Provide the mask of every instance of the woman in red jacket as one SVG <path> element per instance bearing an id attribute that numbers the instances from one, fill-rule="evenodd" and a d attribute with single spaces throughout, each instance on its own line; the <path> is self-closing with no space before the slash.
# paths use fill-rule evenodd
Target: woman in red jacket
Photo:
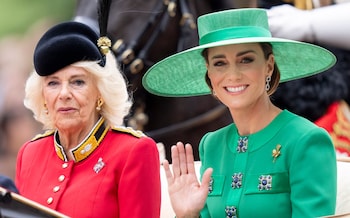
<path id="1" fill-rule="evenodd" d="M 71 217 L 105 217 L 122 218 L 139 217 L 160 218 L 160 193 L 159 156 L 155 141 L 138 131 L 122 126 L 124 118 L 128 113 L 132 103 L 127 89 L 127 85 L 123 75 L 116 65 L 116 60 L 109 48 L 109 39 L 105 37 L 100 37 L 86 25 L 76 22 L 67 22 L 55 26 L 46 32 L 38 43 L 34 53 L 34 64 L 35 70 L 30 76 L 26 84 L 25 106 L 33 111 L 35 119 L 43 123 L 47 132 L 24 144 L 18 154 L 16 178 L 16 184 L 21 195 L 67 215 Z"/>

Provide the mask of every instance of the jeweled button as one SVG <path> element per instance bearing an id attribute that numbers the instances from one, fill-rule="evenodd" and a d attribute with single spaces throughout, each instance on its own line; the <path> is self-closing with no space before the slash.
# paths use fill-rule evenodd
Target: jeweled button
<path id="1" fill-rule="evenodd" d="M 55 186 L 53 189 L 53 192 L 57 192 L 61 189 L 60 188 L 59 186 Z"/>
<path id="2" fill-rule="evenodd" d="M 53 200 L 53 197 L 49 197 L 47 200 L 47 204 L 52 204 Z"/>
<path id="3" fill-rule="evenodd" d="M 62 166 L 63 170 L 64 169 L 68 167 L 68 163 L 63 163 Z"/>
<path id="4" fill-rule="evenodd" d="M 60 182 L 64 181 L 65 177 L 64 175 L 60 175 L 58 179 L 59 183 Z"/>

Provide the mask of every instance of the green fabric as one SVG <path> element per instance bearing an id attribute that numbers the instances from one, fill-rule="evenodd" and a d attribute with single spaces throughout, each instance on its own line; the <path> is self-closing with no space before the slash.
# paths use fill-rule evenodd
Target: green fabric
<path id="1" fill-rule="evenodd" d="M 238 136 L 236 126 L 232 124 L 217 131 L 206 134 L 200 142 L 201 174 L 209 167 L 213 167 L 213 190 L 208 196 L 205 207 L 200 214 L 202 218 L 214 218 L 225 217 L 225 206 L 233 206 L 237 207 L 238 218 L 265 217 L 273 218 L 290 217 L 299 218 L 316 217 L 334 214 L 336 199 L 336 159 L 334 147 L 327 132 L 307 120 L 285 110 L 278 115 L 269 125 L 260 131 L 248 136 L 248 151 L 242 154 L 236 151 Z M 272 190 L 258 190 L 259 180 L 260 175 L 272 176 Z M 243 173 L 242 187 L 238 189 L 231 189 L 232 175 L 239 172 Z M 280 155 L 274 159 L 271 152 L 281 144 Z"/>
<path id="2" fill-rule="evenodd" d="M 162 60 L 151 67 L 144 76 L 142 82 L 146 90 L 153 94 L 162 96 L 173 97 L 196 96 L 210 94 L 210 90 L 205 81 L 206 65 L 201 53 L 206 48 L 234 44 L 268 42 L 272 44 L 276 62 L 281 74 L 281 82 L 288 81 L 316 74 L 325 71 L 335 64 L 336 60 L 335 56 L 329 51 L 321 47 L 311 44 L 284 39 L 272 37 L 268 26 L 268 18 L 264 9 L 258 9 L 247 8 L 243 9 L 236 9 L 217 12 L 198 17 L 198 32 L 200 41 L 200 45 L 173 55 Z"/>
<path id="3" fill-rule="evenodd" d="M 249 26 L 249 27 L 242 26 L 240 27 L 236 27 L 226 28 L 216 31 L 209 33 L 201 38 L 199 44 L 201 45 L 209 43 L 213 43 L 222 40 L 226 40 L 238 38 L 249 37 L 259 37 L 257 36 L 264 37 L 271 37 L 271 33 L 267 30 L 263 28 L 257 27 L 253 27 Z"/>

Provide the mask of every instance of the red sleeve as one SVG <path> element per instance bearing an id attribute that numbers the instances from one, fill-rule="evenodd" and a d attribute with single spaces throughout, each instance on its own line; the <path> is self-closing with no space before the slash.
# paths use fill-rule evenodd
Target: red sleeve
<path id="1" fill-rule="evenodd" d="M 20 194 L 21 190 L 21 184 L 23 184 L 23 181 L 21 181 L 21 176 L 20 178 L 21 172 L 21 167 L 23 152 L 26 146 L 27 145 L 23 145 L 20 149 L 17 155 L 16 170 L 15 184 L 19 191 Z"/>
<path id="2" fill-rule="evenodd" d="M 120 218 L 139 217 L 144 217 L 146 214 L 148 218 L 160 218 L 161 187 L 160 182 L 160 166 L 158 150 L 154 141 L 151 138 L 145 137 L 138 140 L 137 145 L 132 147 L 133 148 L 126 159 L 126 163 L 121 173 L 120 184 L 119 183 L 118 193 L 120 205 Z"/>

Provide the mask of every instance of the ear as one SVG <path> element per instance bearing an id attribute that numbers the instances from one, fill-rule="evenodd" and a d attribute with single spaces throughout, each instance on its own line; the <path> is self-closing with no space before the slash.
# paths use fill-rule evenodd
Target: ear
<path id="1" fill-rule="evenodd" d="M 272 76 L 274 70 L 275 62 L 274 55 L 272 54 L 270 55 L 269 56 L 269 57 L 267 61 L 267 76 Z"/>

